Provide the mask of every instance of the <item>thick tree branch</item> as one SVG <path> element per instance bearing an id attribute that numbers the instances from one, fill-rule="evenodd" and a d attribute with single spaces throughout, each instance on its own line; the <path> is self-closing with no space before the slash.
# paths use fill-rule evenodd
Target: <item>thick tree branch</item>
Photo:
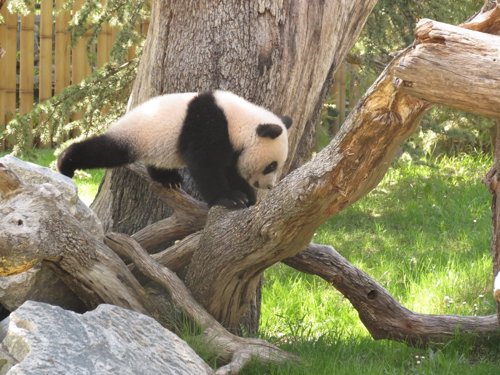
<path id="1" fill-rule="evenodd" d="M 395 76 L 403 80 L 402 91 L 434 103 L 442 104 L 469 112 L 492 117 L 500 117 L 500 62 L 500 37 L 430 20 L 424 19 L 417 24 L 415 46 L 401 60 L 395 71 Z M 500 11 L 490 12 L 500 19 Z"/>
<path id="2" fill-rule="evenodd" d="M 388 169 L 399 147 L 418 127 L 420 118 L 432 104 L 414 97 L 405 92 L 402 82 L 395 77 L 395 72 L 402 59 L 411 52 L 410 48 L 401 53 L 385 70 L 352 111 L 335 139 L 309 162 L 289 174 L 257 205 L 249 209 L 230 212 L 213 209 L 209 212 L 208 220 L 201 236 L 202 249 L 195 251 L 186 276 L 186 283 L 200 302 L 219 320 L 231 327 L 237 324 L 246 305 L 252 298 L 261 272 L 270 265 L 296 254 L 307 246 L 316 228 L 326 220 L 363 196 L 376 186 Z M 236 300 L 240 308 L 233 306 Z M 482 22 L 483 26 L 493 22 Z"/>
<path id="3" fill-rule="evenodd" d="M 316 228 L 327 219 L 361 197 L 376 186 L 388 168 L 399 146 L 418 127 L 418 120 L 430 104 L 400 93 L 393 83 L 393 70 L 397 62 L 393 62 L 377 81 L 354 110 L 335 139 L 311 161 L 287 176 L 256 206 L 249 209 L 232 212 L 211 209 L 202 237 L 202 243 L 210 248 L 210 252 L 196 251 L 188 271 L 187 282 L 190 289 L 195 291 L 196 298 L 206 302 L 210 312 L 223 321 L 233 324 L 237 323 L 243 310 L 234 308 L 233 301 L 239 301 L 243 306 L 253 296 L 260 272 L 276 262 L 296 254 L 307 246 Z M 212 269 L 220 269 L 220 272 L 207 274 Z"/>
<path id="4" fill-rule="evenodd" d="M 82 288 L 90 289 L 103 301 L 145 313 L 149 309 L 145 292 L 122 261 L 106 246 L 97 238 L 86 230 L 68 207 L 59 190 L 49 184 L 33 185 L 21 184 L 16 174 L 9 169 L 3 168 L 0 174 L 0 185 L 6 186 L 4 181 L 17 181 L 15 185 L 19 186 L 15 194 L 7 195 L 0 203 L 0 276 L 16 274 L 26 270 L 43 261 L 51 262 L 64 272 L 77 279 Z M 89 292 L 82 292 L 82 296 L 87 296 Z"/>
<path id="5" fill-rule="evenodd" d="M 463 316 L 441 315 L 417 314 L 403 307 L 379 284 L 372 279 L 365 273 L 352 265 L 336 251 L 332 247 L 321 245 L 311 244 L 305 250 L 293 257 L 283 260 L 284 263 L 302 272 L 317 275 L 333 285 L 337 289 L 349 300 L 357 311 L 364 324 L 374 339 L 390 339 L 405 342 L 416 345 L 449 341 L 457 332 L 488 336 L 500 336 L 500 326 L 495 316 Z"/>
<path id="6" fill-rule="evenodd" d="M 167 218 L 154 223 L 134 233 L 132 237 L 144 248 L 149 252 L 153 251 L 160 246 L 183 238 L 190 234 L 203 228 L 206 221 L 208 211 L 208 207 L 205 203 L 195 199 L 181 189 L 170 189 L 164 188 L 161 184 L 151 181 L 143 165 L 132 164 L 128 166 L 128 169 L 150 182 L 152 192 L 172 210 L 172 214 Z"/>

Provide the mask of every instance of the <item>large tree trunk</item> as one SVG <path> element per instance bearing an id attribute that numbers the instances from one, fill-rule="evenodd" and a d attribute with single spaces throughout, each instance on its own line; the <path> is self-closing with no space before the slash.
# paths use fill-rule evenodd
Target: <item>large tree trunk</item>
<path id="1" fill-rule="evenodd" d="M 310 152 L 313 126 L 317 120 L 325 94 L 330 85 L 333 72 L 352 46 L 376 0 L 368 0 L 353 2 L 345 0 L 331 0 L 322 2 L 298 1 L 264 1 L 244 2 L 231 0 L 209 1 L 154 1 L 149 31 L 130 102 L 132 107 L 153 96 L 170 92 L 199 91 L 218 88 L 230 90 L 277 113 L 292 115 L 295 123 L 290 138 L 290 165 L 298 147 L 306 156 Z M 108 229 L 131 233 L 166 216 L 168 212 L 158 201 L 146 185 L 142 184 L 126 168 L 107 172 L 99 193 L 92 207 Z M 299 147 L 301 141 L 306 147 Z"/>
<path id="2" fill-rule="evenodd" d="M 333 0 L 322 2 L 298 1 L 245 2 L 228 0 L 224 1 L 154 1 L 149 31 L 130 102 L 132 107 L 153 96 L 170 92 L 197 91 L 219 88 L 230 90 L 277 113 L 291 115 L 295 121 L 290 139 L 290 155 L 287 168 L 299 166 L 309 155 L 313 145 L 315 125 L 319 116 L 322 103 L 330 85 L 334 70 L 340 63 L 355 41 L 376 0 L 357 1 Z M 169 212 L 145 182 L 129 169 L 118 169 L 107 172 L 98 195 L 92 206 L 105 225 L 105 229 L 130 234 L 167 216 Z M 237 321 L 247 310 L 253 318 L 247 319 L 247 329 L 254 333 L 258 317 L 258 295 L 254 294 L 260 277 L 258 273 L 249 286 L 249 298 L 245 298 L 237 309 Z M 194 294 L 204 294 L 193 282 Z M 216 263 L 210 273 L 220 273 Z M 218 254 L 207 253 L 207 257 L 218 257 Z M 234 329 L 237 323 L 231 320 Z"/>

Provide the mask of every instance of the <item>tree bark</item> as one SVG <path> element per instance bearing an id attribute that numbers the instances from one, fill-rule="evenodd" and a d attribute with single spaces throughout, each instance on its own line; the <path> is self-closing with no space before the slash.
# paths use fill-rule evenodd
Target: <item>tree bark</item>
<path id="1" fill-rule="evenodd" d="M 150 27 L 130 102 L 132 107 L 153 96 L 170 92 L 197 91 L 219 88 L 230 90 L 277 113 L 291 115 L 295 121 L 290 137 L 290 157 L 286 168 L 296 167 L 307 158 L 314 143 L 314 131 L 317 119 L 334 71 L 352 46 L 376 0 L 352 2 L 345 0 L 330 0 L 322 2 L 296 1 L 244 2 L 232 0 L 218 1 L 156 1 L 153 6 Z M 152 191 L 132 172 L 123 168 L 107 172 L 93 207 L 107 229 L 131 234 L 144 227 L 165 218 L 170 213 Z M 238 320 L 254 299 L 259 276 L 250 285 L 251 291 L 238 310 Z M 211 273 L 220 272 L 215 267 Z M 234 329 L 238 324 L 231 322 Z"/>
<path id="2" fill-rule="evenodd" d="M 465 111 L 492 117 L 497 117 L 500 110 L 500 97 L 498 93 L 500 89 L 500 37 L 482 32 L 474 31 L 430 20 L 424 19 L 417 24 L 415 45 L 412 49 L 400 62 L 395 74 L 399 79 L 403 80 L 402 91 L 434 103 L 442 104 Z"/>
<path id="3" fill-rule="evenodd" d="M 302 272 L 317 275 L 330 283 L 346 297 L 357 311 L 361 320 L 374 339 L 388 339 L 405 342 L 414 345 L 421 345 L 447 342 L 458 333 L 489 337 L 493 336 L 500 337 L 500 326 L 495 316 L 464 316 L 417 314 L 401 306 L 384 288 L 362 271 L 352 265 L 336 251 L 328 246 L 312 244 L 295 256 L 284 260 L 285 264 Z"/>

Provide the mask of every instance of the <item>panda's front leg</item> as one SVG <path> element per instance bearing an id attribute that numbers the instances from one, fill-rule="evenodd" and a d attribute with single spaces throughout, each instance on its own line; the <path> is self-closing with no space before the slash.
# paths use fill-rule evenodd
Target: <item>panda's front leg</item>
<path id="1" fill-rule="evenodd" d="M 239 191 L 245 194 L 247 198 L 247 206 L 253 206 L 256 202 L 256 194 L 255 190 L 237 171 L 235 165 L 226 170 L 226 176 L 230 186 L 231 190 Z"/>
<path id="2" fill-rule="evenodd" d="M 196 184 L 200 193 L 206 202 L 211 206 L 218 205 L 223 206 L 229 209 L 234 209 L 245 208 L 250 204 L 249 199 L 245 193 L 241 191 L 233 189 L 231 187 L 226 176 L 224 167 L 217 167 L 212 164 L 199 163 L 187 164 L 192 177 Z"/>

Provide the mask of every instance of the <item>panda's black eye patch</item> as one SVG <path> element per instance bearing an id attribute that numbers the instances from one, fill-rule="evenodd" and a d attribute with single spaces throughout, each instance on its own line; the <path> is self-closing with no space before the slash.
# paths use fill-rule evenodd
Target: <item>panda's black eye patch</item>
<path id="1" fill-rule="evenodd" d="M 273 172 L 277 169 L 277 163 L 278 162 L 274 161 L 273 162 L 266 166 L 266 167 L 263 172 L 264 175 L 266 175 Z"/>

